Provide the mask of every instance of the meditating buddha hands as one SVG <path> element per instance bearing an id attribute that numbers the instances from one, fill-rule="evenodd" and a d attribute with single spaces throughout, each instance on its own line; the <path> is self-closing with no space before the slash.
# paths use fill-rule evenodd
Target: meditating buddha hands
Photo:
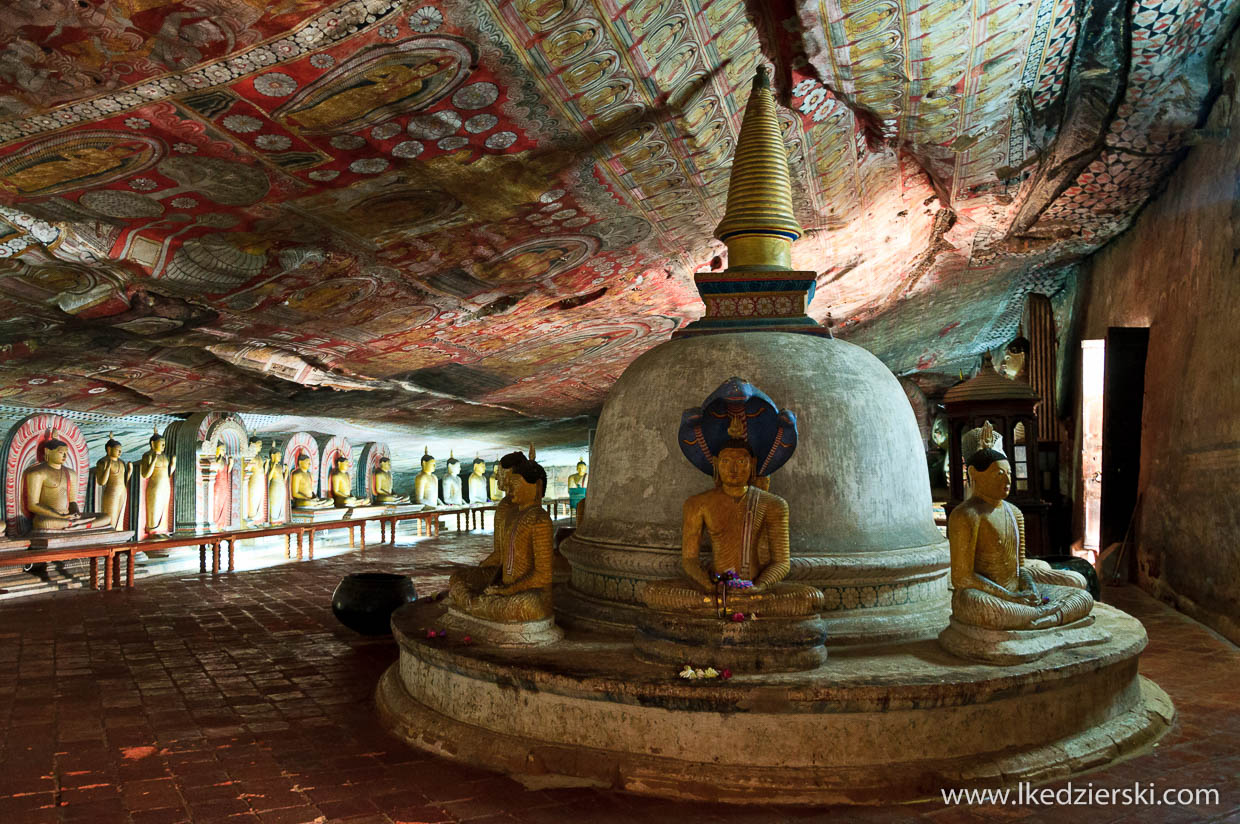
<path id="1" fill-rule="evenodd" d="M 948 519 L 951 566 L 953 621 L 992 630 L 1038 630 L 1069 624 L 1089 615 L 1094 605 L 1083 577 L 1074 572 L 1053 569 L 1044 561 L 1025 558 L 1024 519 L 1019 509 L 1005 500 L 1011 488 L 1011 465 L 1004 454 L 988 446 L 993 440 L 987 423 L 980 442 L 985 446 L 970 457 L 967 463 L 972 492 L 970 498 L 954 509 Z"/>
<path id="2" fill-rule="evenodd" d="M 453 607 L 477 618 L 502 623 L 526 622 L 552 618 L 552 581 L 553 547 L 551 518 L 541 504 L 547 481 L 546 473 L 537 462 L 526 460 L 510 469 L 504 480 L 513 509 L 502 525 L 497 519 L 495 550 L 477 567 L 454 574 L 450 580 L 449 589 Z"/>

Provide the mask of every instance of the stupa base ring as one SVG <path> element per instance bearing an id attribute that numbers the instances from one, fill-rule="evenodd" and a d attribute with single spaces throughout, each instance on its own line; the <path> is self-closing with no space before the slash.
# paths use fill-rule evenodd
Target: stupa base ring
<path id="1" fill-rule="evenodd" d="M 1037 662 L 1006 667 L 970 663 L 951 656 L 931 641 L 858 649 L 808 672 L 739 676 L 727 681 L 691 682 L 676 678 L 675 668 L 641 662 L 633 655 L 631 637 L 569 631 L 563 641 L 546 647 L 515 650 L 466 644 L 451 636 L 428 641 L 425 630 L 440 620 L 442 606 L 418 602 L 399 609 L 392 619 L 401 659 L 384 674 L 375 696 L 384 725 L 412 745 L 450 759 L 503 772 L 532 787 L 596 786 L 667 798 L 736 803 L 831 804 L 938 800 L 940 789 L 1046 782 L 1102 767 L 1150 747 L 1167 729 L 1175 712 L 1163 691 L 1136 671 L 1147 637 L 1138 621 L 1103 604 L 1096 607 L 1097 620 L 1112 636 L 1106 643 L 1052 653 Z"/>

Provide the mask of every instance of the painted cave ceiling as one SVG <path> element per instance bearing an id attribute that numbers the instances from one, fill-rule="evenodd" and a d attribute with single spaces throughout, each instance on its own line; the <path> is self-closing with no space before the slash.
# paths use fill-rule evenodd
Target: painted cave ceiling
<path id="1" fill-rule="evenodd" d="M 534 427 L 595 412 L 625 365 L 702 312 L 690 278 L 725 250 L 710 237 L 725 205 L 730 159 L 756 61 L 773 64 L 800 222 L 808 232 L 794 249 L 794 267 L 821 272 L 811 315 L 832 319 L 838 335 L 874 350 L 896 373 L 945 376 L 1012 335 L 1025 293 L 1042 291 L 1068 311 L 1079 261 L 1127 227 L 1193 140 L 1218 81 L 1213 72 L 1238 10 L 1223 0 L 864 0 L 424 0 L 408 3 L 385 0 L 13 0 L 0 18 L 0 403 L 121 414 L 219 409 L 350 418 L 410 426 Z"/>

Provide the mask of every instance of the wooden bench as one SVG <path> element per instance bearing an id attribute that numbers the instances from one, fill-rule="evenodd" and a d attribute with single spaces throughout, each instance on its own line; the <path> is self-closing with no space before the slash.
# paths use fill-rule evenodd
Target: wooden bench
<path id="1" fill-rule="evenodd" d="M 285 558 L 291 558 L 292 537 L 296 535 L 297 547 L 297 560 L 303 560 L 303 541 L 306 528 L 306 524 L 279 524 L 266 527 L 255 527 L 232 531 L 220 534 L 220 541 L 227 544 L 227 572 L 235 572 L 235 544 L 238 539 L 254 539 L 282 535 L 286 538 Z"/>
<path id="2" fill-rule="evenodd" d="M 332 521 L 326 521 L 318 523 L 304 523 L 299 525 L 308 535 L 308 560 L 314 560 L 315 536 L 316 532 L 325 530 L 347 528 L 349 532 L 349 544 L 351 548 L 356 546 L 354 529 L 361 526 L 361 544 L 360 548 L 364 551 L 366 547 L 365 528 L 366 521 L 381 519 L 386 516 L 375 516 L 370 518 L 343 519 Z"/>
<path id="3" fill-rule="evenodd" d="M 110 545 L 112 546 L 82 546 L 69 548 L 36 550 L 24 549 L 8 549 L 0 552 L 0 567 L 25 566 L 37 563 L 50 563 L 71 560 L 88 559 L 90 566 L 90 589 L 98 589 L 98 568 L 100 559 L 104 560 L 104 588 L 110 590 L 113 586 L 113 570 L 115 563 L 115 552 L 124 546 Z M 127 586 L 132 586 L 132 565 L 127 570 Z"/>
<path id="4" fill-rule="evenodd" d="M 435 514 L 446 516 L 451 515 L 456 515 L 456 531 L 462 531 L 462 516 L 465 516 L 468 529 L 485 528 L 485 513 L 489 511 L 494 512 L 496 508 L 493 504 L 479 507 L 458 507 L 438 510 Z"/>
<path id="5" fill-rule="evenodd" d="M 124 553 L 127 557 L 126 569 L 129 588 L 133 586 L 134 552 L 160 551 L 198 545 L 200 557 L 200 573 L 206 573 L 206 553 L 209 547 L 212 554 L 212 575 L 218 575 L 220 568 L 220 553 L 221 533 L 194 533 L 185 535 L 171 535 L 114 545 L 110 547 L 115 556 Z M 117 572 L 114 560 L 114 574 Z"/>
<path id="6" fill-rule="evenodd" d="M 419 520 L 419 535 L 421 535 L 424 525 L 427 535 L 432 537 L 438 534 L 438 517 L 445 512 L 438 510 L 432 510 L 383 515 L 378 517 L 381 528 L 381 543 L 395 543 L 397 525 L 399 521 L 408 520 Z M 390 527 L 390 540 L 386 535 Z"/>

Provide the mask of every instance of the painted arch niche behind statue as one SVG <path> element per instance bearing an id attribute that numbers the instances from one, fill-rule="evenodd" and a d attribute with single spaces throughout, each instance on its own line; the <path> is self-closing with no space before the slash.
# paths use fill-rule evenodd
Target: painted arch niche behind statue
<path id="1" fill-rule="evenodd" d="M 213 421 L 206 428 L 206 435 L 199 453 L 199 470 L 201 474 L 198 486 L 201 505 L 198 521 L 205 527 L 220 530 L 241 528 L 244 463 L 248 441 L 248 435 L 239 417 L 230 414 Z M 217 452 L 222 445 L 223 457 L 217 457 Z"/>
<path id="2" fill-rule="evenodd" d="M 8 537 L 16 538 L 27 534 L 31 528 L 31 522 L 24 498 L 25 493 L 23 477 L 28 469 L 43 460 L 43 445 L 54 437 L 69 446 L 65 465 L 74 481 L 69 493 L 70 500 L 77 503 L 80 509 L 84 509 L 89 470 L 87 442 L 77 425 L 59 415 L 39 414 L 25 418 L 13 425 L 8 432 L 0 453 L 4 502 L 5 532 Z"/>

